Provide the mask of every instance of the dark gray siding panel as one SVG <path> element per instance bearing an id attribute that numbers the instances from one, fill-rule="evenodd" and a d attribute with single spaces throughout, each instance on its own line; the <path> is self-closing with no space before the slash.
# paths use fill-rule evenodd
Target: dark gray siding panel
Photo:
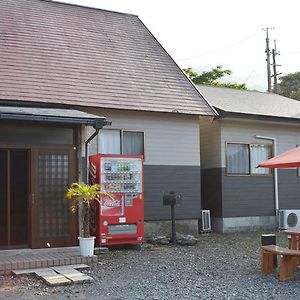
<path id="1" fill-rule="evenodd" d="M 162 206 L 162 197 L 164 192 L 174 191 L 182 195 L 182 203 L 180 206 L 176 206 L 176 218 L 181 219 L 191 219 L 200 217 L 201 204 L 200 187 L 200 166 L 167 166 L 145 165 L 144 173 L 145 191 L 145 220 L 161 220 L 170 219 L 170 207 Z"/>
<path id="2" fill-rule="evenodd" d="M 225 168 L 222 169 L 223 179 L 222 191 L 223 195 L 223 217 L 264 216 L 274 215 L 275 210 L 274 203 L 274 199 L 273 176 L 225 176 Z"/>
<path id="3" fill-rule="evenodd" d="M 214 168 L 210 169 L 205 169 L 201 171 L 201 186 L 202 194 L 201 192 L 202 205 L 201 205 L 203 209 L 210 209 L 212 217 L 222 217 L 222 172 L 221 168 Z"/>
<path id="4" fill-rule="evenodd" d="M 300 177 L 297 177 L 297 173 L 296 169 L 282 169 L 278 170 L 278 180 L 279 184 L 278 188 L 279 194 L 279 209 L 300 209 Z"/>

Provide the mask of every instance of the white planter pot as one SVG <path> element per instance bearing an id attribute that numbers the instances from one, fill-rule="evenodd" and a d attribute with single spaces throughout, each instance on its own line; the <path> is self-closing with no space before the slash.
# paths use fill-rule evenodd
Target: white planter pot
<path id="1" fill-rule="evenodd" d="M 80 251 L 81 256 L 87 257 L 89 256 L 93 256 L 94 254 L 94 249 L 95 237 L 93 236 L 91 237 L 86 238 L 80 237 L 78 237 L 79 241 Z"/>

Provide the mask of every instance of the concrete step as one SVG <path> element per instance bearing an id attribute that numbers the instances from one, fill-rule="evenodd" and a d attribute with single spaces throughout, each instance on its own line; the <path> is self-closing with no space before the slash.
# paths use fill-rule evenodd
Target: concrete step
<path id="1" fill-rule="evenodd" d="M 79 264 L 75 265 L 71 265 L 46 268 L 31 269 L 23 270 L 12 270 L 13 274 L 18 276 L 27 274 L 27 275 L 31 274 L 35 274 L 44 281 L 47 285 L 51 286 L 55 286 L 68 285 L 74 283 L 83 283 L 92 282 L 93 278 L 87 275 L 76 270 L 77 269 L 89 268 L 89 266 L 84 264 Z"/>
<path id="2" fill-rule="evenodd" d="M 54 269 L 55 271 L 64 276 L 68 279 L 72 281 L 74 283 L 79 283 L 92 282 L 93 280 L 93 278 L 72 268 L 67 268 L 68 267 L 64 268 Z"/>
<path id="3" fill-rule="evenodd" d="M 22 275 L 27 275 L 31 274 L 47 269 L 55 269 L 59 270 L 61 268 L 65 269 L 66 268 L 80 269 L 84 269 L 89 268 L 89 266 L 85 264 L 73 264 L 71 265 L 61 266 L 46 268 L 40 268 L 30 269 L 18 270 L 14 270 L 13 269 L 12 274 L 17 276 Z"/>
<path id="4" fill-rule="evenodd" d="M 60 274 L 51 269 L 43 269 L 45 270 L 40 270 L 35 272 L 35 274 L 39 276 L 47 285 L 52 286 L 58 286 L 71 284 L 72 282 L 71 280 Z"/>

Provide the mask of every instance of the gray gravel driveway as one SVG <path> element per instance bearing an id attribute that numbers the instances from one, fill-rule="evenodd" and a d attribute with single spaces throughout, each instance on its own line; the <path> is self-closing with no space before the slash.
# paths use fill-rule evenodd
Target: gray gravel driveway
<path id="1" fill-rule="evenodd" d="M 214 234 L 199 235 L 199 241 L 197 246 L 155 246 L 143 247 L 142 251 L 128 250 L 114 250 L 100 256 L 98 265 L 88 270 L 84 271 L 95 279 L 94 283 L 89 284 L 50 288 L 43 284 L 40 280 L 28 277 L 14 278 L 7 276 L 0 277 L 0 299 L 135 299 L 283 299 L 300 299 L 300 272 L 296 271 L 296 279 L 288 282 L 280 282 L 277 278 L 277 273 L 264 275 L 260 271 L 260 233 L 224 234 Z M 277 235 L 277 244 L 287 246 L 286 237 L 282 234 Z"/>

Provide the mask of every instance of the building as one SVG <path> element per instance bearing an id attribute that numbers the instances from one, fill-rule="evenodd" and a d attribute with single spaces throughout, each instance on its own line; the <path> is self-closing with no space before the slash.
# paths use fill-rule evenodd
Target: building
<path id="1" fill-rule="evenodd" d="M 159 221 L 169 219 L 169 210 L 162 206 L 162 193 L 171 190 L 181 192 L 185 201 L 178 210 L 178 217 L 195 226 L 201 210 L 200 193 L 199 116 L 216 116 L 216 113 L 137 16 L 43 0 L 2 0 L 0 4 L 0 138 L 0 248 L 63 246 L 76 245 L 79 228 L 76 215 L 70 215 L 64 196 L 66 188 L 72 181 L 85 179 L 85 143 L 94 132 L 106 124 L 106 118 L 113 123 L 109 130 L 105 130 L 91 143 L 90 152 L 96 151 L 145 154 L 145 199 L 146 221 Z"/>
<path id="2" fill-rule="evenodd" d="M 202 207 L 211 210 L 214 229 L 223 232 L 252 229 L 271 228 L 276 226 L 275 212 L 277 199 L 279 209 L 300 209 L 300 200 L 299 195 L 300 181 L 299 172 L 294 169 L 278 169 L 278 188 L 274 182 L 274 173 L 272 169 L 255 168 L 259 163 L 273 156 L 275 150 L 279 154 L 300 144 L 300 102 L 275 94 L 198 85 L 198 88 L 219 113 L 220 117 L 216 119 L 209 118 L 200 120 L 201 130 Z"/>

